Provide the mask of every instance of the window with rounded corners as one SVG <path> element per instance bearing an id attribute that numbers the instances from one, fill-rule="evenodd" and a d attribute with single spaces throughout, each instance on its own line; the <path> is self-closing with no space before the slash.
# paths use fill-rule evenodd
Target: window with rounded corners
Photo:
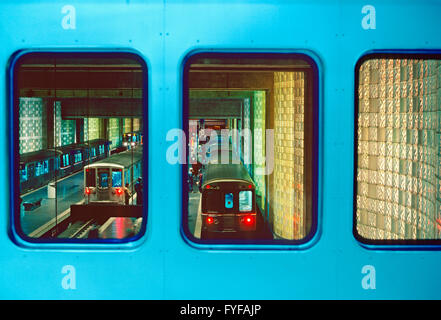
<path id="1" fill-rule="evenodd" d="M 168 161 L 182 164 L 183 216 L 182 232 L 192 242 L 204 244 L 303 244 L 312 239 L 317 228 L 318 104 L 318 71 L 315 61 L 304 54 L 268 53 L 222 53 L 204 52 L 191 55 L 186 59 L 183 72 L 183 131 L 174 136 L 181 140 L 182 151 L 180 159 L 168 159 Z"/>
<path id="2" fill-rule="evenodd" d="M 135 241 L 145 233 L 147 214 L 146 196 L 147 160 L 146 128 L 147 124 L 147 65 L 137 54 L 126 52 L 96 52 L 22 51 L 11 59 L 10 75 L 11 93 L 10 120 L 12 129 L 10 138 L 11 168 L 12 233 L 14 237 L 32 243 L 121 243 Z M 133 168 L 138 168 L 135 175 L 123 175 Z"/>
<path id="3" fill-rule="evenodd" d="M 441 244 L 441 148 L 441 54 L 367 54 L 357 63 L 355 73 L 355 142 L 354 210 L 353 233 L 357 240 L 365 244 L 394 245 L 412 245 Z"/>

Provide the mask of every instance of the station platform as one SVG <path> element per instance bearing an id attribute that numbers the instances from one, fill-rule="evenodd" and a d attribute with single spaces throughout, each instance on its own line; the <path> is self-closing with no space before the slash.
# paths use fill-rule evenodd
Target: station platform
<path id="1" fill-rule="evenodd" d="M 198 208 L 199 208 L 200 201 L 201 195 L 197 189 L 197 187 L 194 187 L 194 191 L 193 192 L 189 192 L 188 215 L 188 226 L 190 233 L 194 235 L 196 238 L 200 238 L 201 229 L 200 216 Z"/>
<path id="2" fill-rule="evenodd" d="M 84 202 L 84 197 L 83 193 L 84 187 L 84 180 L 83 171 L 78 172 L 57 181 L 57 197 L 52 199 L 48 198 L 48 187 L 46 186 L 27 193 L 21 196 L 23 203 L 30 202 L 34 202 L 42 199 L 40 206 L 30 211 L 25 211 L 22 204 L 22 206 L 20 214 L 22 231 L 30 237 L 39 237 L 39 229 L 46 224 L 52 221 L 55 223 L 56 218 L 55 211 L 57 214 L 57 220 L 61 220 L 69 217 L 70 206 L 73 204 L 78 204 Z"/>
<path id="3" fill-rule="evenodd" d="M 115 217 L 111 217 L 99 228 L 98 233 L 100 239 L 123 239 L 137 234 L 141 226 L 142 218 Z"/>

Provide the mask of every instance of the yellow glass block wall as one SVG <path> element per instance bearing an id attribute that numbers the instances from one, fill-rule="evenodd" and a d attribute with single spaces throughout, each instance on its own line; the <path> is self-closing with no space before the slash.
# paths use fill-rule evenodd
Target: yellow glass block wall
<path id="1" fill-rule="evenodd" d="M 84 121 L 84 141 L 95 140 L 93 139 L 98 139 L 100 138 L 100 134 L 101 122 L 99 118 L 85 118 Z"/>
<path id="2" fill-rule="evenodd" d="M 123 118 L 123 133 L 128 133 L 132 132 L 132 122 L 131 118 Z"/>
<path id="3" fill-rule="evenodd" d="M 358 140 L 357 151 L 358 155 L 356 213 L 357 232 L 363 237 L 369 239 L 440 239 L 440 177 L 441 65 L 439 61 L 433 60 L 398 59 L 372 59 L 365 62 L 360 66 L 358 95 L 359 99 L 358 130 Z"/>
<path id="4" fill-rule="evenodd" d="M 273 230 L 276 235 L 285 239 L 301 239 L 305 237 L 303 223 L 304 208 L 303 203 L 303 160 L 304 146 L 303 142 L 304 102 L 304 73 L 300 72 L 274 72 L 274 172 L 273 185 L 274 194 L 270 199 L 270 204 L 272 208 L 274 217 L 273 224 Z"/>
<path id="5" fill-rule="evenodd" d="M 134 132 L 141 130 L 141 122 L 140 118 L 133 118 L 133 128 L 132 128 Z"/>
<path id="6" fill-rule="evenodd" d="M 120 135 L 120 119 L 116 118 L 109 118 L 108 121 L 107 134 L 111 143 L 110 148 L 113 149 L 120 146 L 122 142 L 122 139 Z"/>

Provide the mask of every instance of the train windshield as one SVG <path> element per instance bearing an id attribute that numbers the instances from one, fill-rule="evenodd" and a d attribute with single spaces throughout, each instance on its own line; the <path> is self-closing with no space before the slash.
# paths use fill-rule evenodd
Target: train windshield
<path id="1" fill-rule="evenodd" d="M 98 175 L 99 187 L 103 188 L 107 188 L 109 185 L 109 170 L 107 169 L 98 169 Z"/>
<path id="2" fill-rule="evenodd" d="M 240 191 L 239 194 L 239 211 L 244 212 L 253 210 L 252 209 L 252 191 Z"/>
<path id="3" fill-rule="evenodd" d="M 120 169 L 113 169 L 112 172 L 112 186 L 115 187 L 122 187 L 122 170 Z"/>
<path id="4" fill-rule="evenodd" d="M 91 187 L 95 187 L 96 185 L 96 174 L 95 169 L 86 169 L 86 186 Z"/>

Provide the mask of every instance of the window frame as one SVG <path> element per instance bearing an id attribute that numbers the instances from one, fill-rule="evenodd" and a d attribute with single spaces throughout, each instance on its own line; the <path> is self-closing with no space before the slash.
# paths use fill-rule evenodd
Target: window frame
<path id="1" fill-rule="evenodd" d="M 309 232 L 303 239 L 295 240 L 284 240 L 280 239 L 266 240 L 224 240 L 220 241 L 209 239 L 204 240 L 194 237 L 189 228 L 188 202 L 189 188 L 187 182 L 189 163 L 181 164 L 181 189 L 182 205 L 180 231 L 184 241 L 191 246 L 201 249 L 213 247 L 217 249 L 236 249 L 291 250 L 296 249 L 301 250 L 309 248 L 317 243 L 321 235 L 320 222 L 321 195 L 320 175 L 322 163 L 320 158 L 322 153 L 321 141 L 319 137 L 321 133 L 320 123 L 322 116 L 321 104 L 322 96 L 322 77 L 321 73 L 323 68 L 317 55 L 309 50 L 287 51 L 255 51 L 220 49 L 214 50 L 198 49 L 188 53 L 181 61 L 181 80 L 182 114 L 182 128 L 187 138 L 189 131 L 189 84 L 188 77 L 191 60 L 196 57 L 222 58 L 237 55 L 252 59 L 265 58 L 284 59 L 292 58 L 304 60 L 311 66 L 309 74 L 311 87 L 307 97 L 311 99 L 311 105 L 313 109 L 311 136 L 312 145 L 311 152 L 314 156 L 311 167 L 311 179 L 310 183 L 311 193 L 311 227 Z M 189 148 L 185 142 L 182 147 L 186 154 Z"/>
<path id="2" fill-rule="evenodd" d="M 130 48 L 124 49 L 107 48 L 93 49 L 88 48 L 46 49 L 33 48 L 20 50 L 13 53 L 8 60 L 7 84 L 8 98 L 7 110 L 8 114 L 7 123 L 11 128 L 11 132 L 8 138 L 9 162 L 9 179 L 11 183 L 9 200 L 10 204 L 10 222 L 8 226 L 8 236 L 15 245 L 26 248 L 63 249 L 75 249 L 79 248 L 113 250 L 130 249 L 140 245 L 147 234 L 148 206 L 148 182 L 144 187 L 144 194 L 141 226 L 138 233 L 134 236 L 121 239 L 60 239 L 56 238 L 44 239 L 30 237 L 24 233 L 21 227 L 20 214 L 21 205 L 19 201 L 20 173 L 17 159 L 19 155 L 19 129 L 18 122 L 19 118 L 18 107 L 19 96 L 18 91 L 17 74 L 23 58 L 30 56 L 46 56 L 78 57 L 82 58 L 103 56 L 109 59 L 127 58 L 139 63 L 142 71 L 142 100 L 141 104 L 143 128 L 142 132 L 144 136 L 142 165 L 145 169 L 143 173 L 143 178 L 147 182 L 149 177 L 148 162 L 149 151 L 148 120 L 148 113 L 149 102 L 148 89 L 150 82 L 149 63 L 143 54 Z M 59 165 L 58 170 L 63 169 Z"/>

